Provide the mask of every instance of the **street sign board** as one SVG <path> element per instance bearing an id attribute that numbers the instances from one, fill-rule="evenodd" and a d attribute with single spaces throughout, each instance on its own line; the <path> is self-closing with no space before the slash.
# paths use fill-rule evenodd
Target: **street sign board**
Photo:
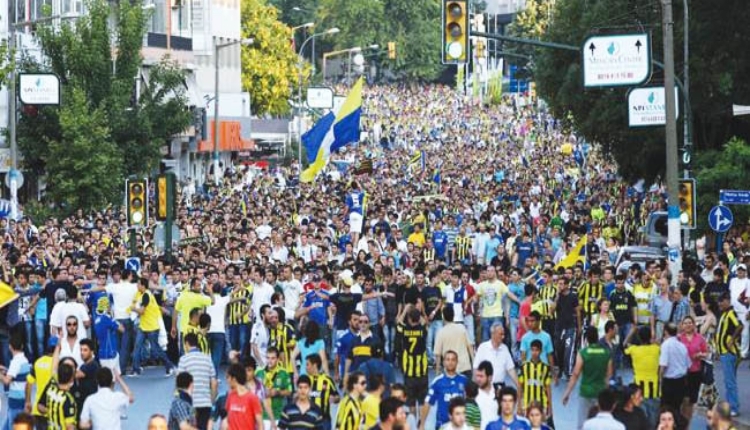
<path id="1" fill-rule="evenodd" d="M 125 262 L 125 269 L 140 274 L 141 268 L 141 263 L 139 258 L 137 257 L 129 257 Z"/>
<path id="2" fill-rule="evenodd" d="M 333 103 L 334 93 L 332 89 L 328 87 L 311 87 L 307 89 L 307 104 L 310 108 L 319 109 L 331 109 L 334 105 Z"/>
<path id="3" fill-rule="evenodd" d="M 750 205 L 750 190 L 720 190 L 720 194 L 719 201 L 723 204 Z"/>
<path id="4" fill-rule="evenodd" d="M 636 34 L 626 34 L 595 36 L 588 37 L 582 46 L 584 87 L 623 86 L 639 85 L 647 81 L 651 75 L 651 53 L 650 38 L 647 33 L 638 33 Z"/>
<path id="5" fill-rule="evenodd" d="M 628 118 L 630 127 L 657 126 L 664 126 L 666 123 L 666 99 L 664 86 L 656 87 L 636 88 L 630 91 L 628 95 Z M 678 88 L 675 86 L 675 100 L 679 100 L 678 92 Z M 679 103 L 676 103 L 676 117 L 679 117 Z"/>
<path id="6" fill-rule="evenodd" d="M 54 74 L 49 73 L 27 74 L 24 73 L 19 75 L 19 98 L 24 104 L 33 105 L 60 105 L 60 79 Z"/>
<path id="7" fill-rule="evenodd" d="M 724 233 L 730 229 L 733 223 L 733 215 L 728 206 L 718 205 L 712 208 L 709 213 L 708 219 L 711 229 L 719 233 Z"/>

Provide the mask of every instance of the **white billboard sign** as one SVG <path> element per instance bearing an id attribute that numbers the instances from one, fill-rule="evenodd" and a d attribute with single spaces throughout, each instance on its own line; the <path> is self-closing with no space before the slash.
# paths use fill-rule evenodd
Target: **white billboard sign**
<path id="1" fill-rule="evenodd" d="M 307 104 L 310 108 L 319 109 L 331 109 L 334 105 L 333 103 L 334 93 L 332 89 L 328 87 L 311 87 L 307 89 Z"/>
<path id="2" fill-rule="evenodd" d="M 60 105 L 60 82 L 58 77 L 53 74 L 21 74 L 19 77 L 19 97 L 22 103 L 32 105 Z"/>
<path id="3" fill-rule="evenodd" d="M 590 87 L 641 85 L 651 77 L 651 49 L 649 36 L 645 33 L 633 34 L 596 36 L 588 37 L 582 47 L 584 87 Z"/>
<path id="4" fill-rule="evenodd" d="M 629 92 L 628 97 L 628 118 L 630 127 L 659 126 L 664 126 L 666 123 L 666 101 L 665 88 L 662 86 L 658 87 L 636 88 Z M 679 117 L 679 100 L 677 87 L 675 87 L 676 113 L 676 117 Z"/>

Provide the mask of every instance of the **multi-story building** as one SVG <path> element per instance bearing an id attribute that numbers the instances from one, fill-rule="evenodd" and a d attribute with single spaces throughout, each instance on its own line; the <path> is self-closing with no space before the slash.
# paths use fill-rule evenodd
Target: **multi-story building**
<path id="1" fill-rule="evenodd" d="M 150 67 L 168 56 L 185 70 L 185 91 L 190 107 L 195 112 L 196 124 L 173 138 L 169 147 L 163 149 L 168 165 L 174 169 L 181 181 L 189 180 L 202 183 L 212 166 L 215 69 L 215 45 L 241 40 L 241 0 L 145 0 L 144 8 L 149 17 L 147 33 L 144 37 L 142 53 L 145 62 L 134 85 L 148 85 Z M 220 49 L 219 58 L 219 135 L 220 161 L 226 166 L 234 152 L 252 149 L 248 130 L 242 130 L 243 119 L 251 116 L 250 95 L 242 91 L 240 43 Z M 0 11 L 10 11 L 0 14 L 0 38 L 7 40 L 14 23 L 37 20 L 42 17 L 42 6 L 51 6 L 52 16 L 62 19 L 73 19 L 86 13 L 83 0 L 0 0 Z M 17 43 L 21 49 L 38 52 L 32 32 L 17 32 Z M 8 122 L 8 92 L 5 86 L 0 93 L 0 124 L 4 127 Z M 3 134 L 0 141 L 0 172 L 7 172 L 9 164 L 9 151 Z"/>

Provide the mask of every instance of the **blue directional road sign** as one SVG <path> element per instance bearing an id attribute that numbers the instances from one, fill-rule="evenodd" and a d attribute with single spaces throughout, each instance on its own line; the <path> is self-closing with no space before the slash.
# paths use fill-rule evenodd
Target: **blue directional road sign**
<path id="1" fill-rule="evenodd" d="M 730 229 L 733 223 L 733 215 L 731 211 L 727 206 L 717 205 L 712 208 L 709 213 L 708 219 L 711 229 L 719 233 L 725 233 Z"/>
<path id="2" fill-rule="evenodd" d="M 750 190 L 720 190 L 720 196 L 719 201 L 723 204 L 731 204 L 746 205 L 750 205 Z"/>
<path id="3" fill-rule="evenodd" d="M 125 265 L 125 269 L 138 273 L 140 273 L 141 267 L 141 263 L 139 258 L 137 257 L 130 257 L 126 260 Z"/>

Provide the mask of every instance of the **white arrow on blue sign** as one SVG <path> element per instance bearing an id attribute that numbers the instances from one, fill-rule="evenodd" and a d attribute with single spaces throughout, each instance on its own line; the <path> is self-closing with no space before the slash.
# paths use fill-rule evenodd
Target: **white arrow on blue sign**
<path id="1" fill-rule="evenodd" d="M 140 273 L 141 267 L 141 263 L 139 258 L 137 257 L 130 257 L 126 260 L 125 265 L 125 269 L 138 273 Z"/>
<path id="2" fill-rule="evenodd" d="M 719 233 L 725 233 L 730 229 L 733 223 L 733 215 L 729 207 L 721 205 L 716 205 L 710 211 L 708 217 L 709 225 L 711 229 Z"/>

